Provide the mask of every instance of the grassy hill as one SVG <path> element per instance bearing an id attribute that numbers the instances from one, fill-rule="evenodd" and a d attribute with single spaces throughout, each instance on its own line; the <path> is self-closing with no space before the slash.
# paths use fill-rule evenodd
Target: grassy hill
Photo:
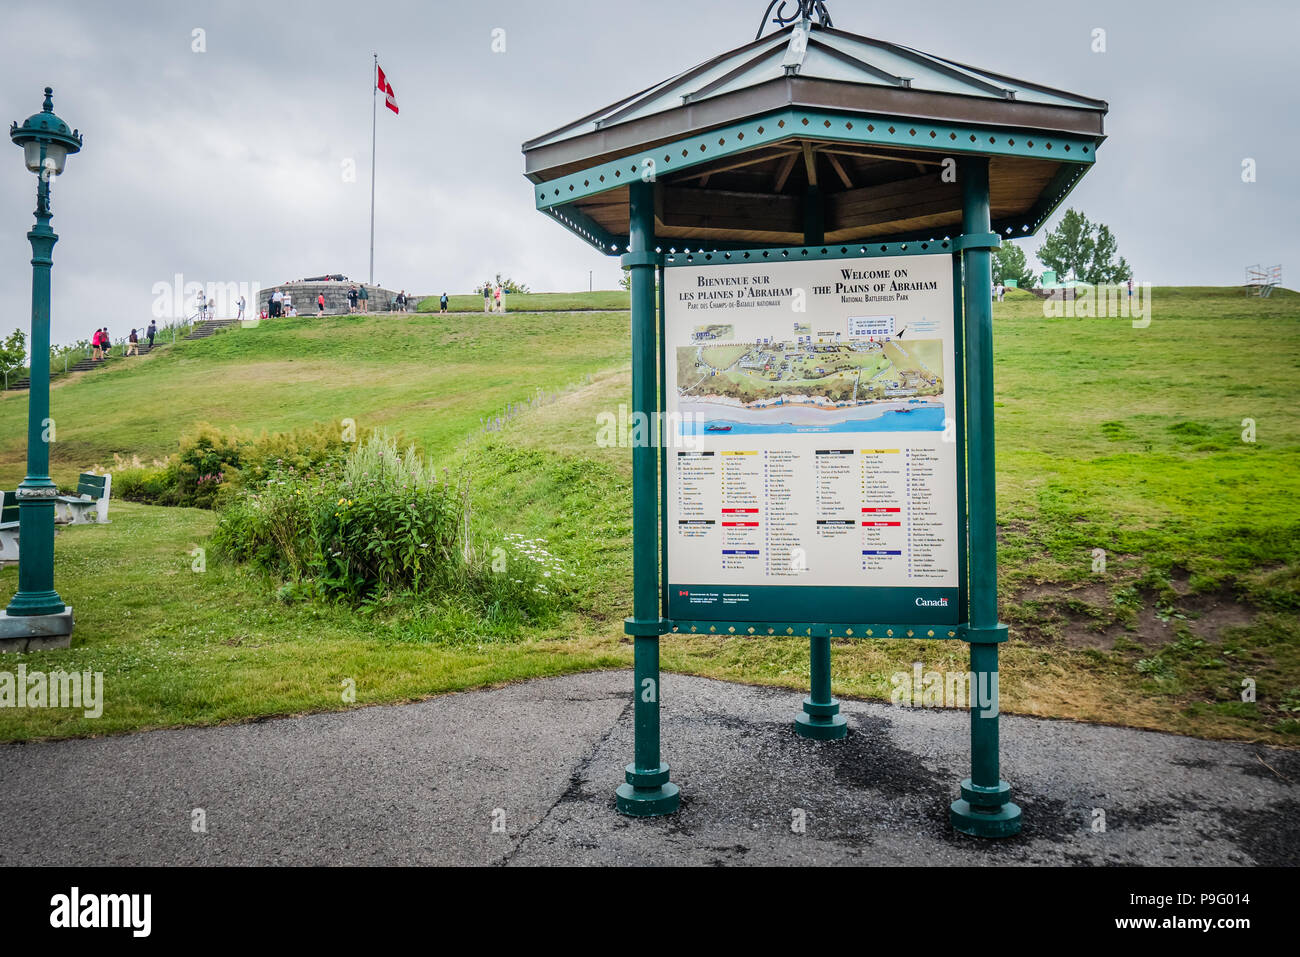
<path id="1" fill-rule="evenodd" d="M 480 419 L 499 415 L 510 404 L 572 384 L 589 372 L 626 363 L 628 315 L 593 312 L 478 318 L 432 316 L 303 318 L 267 321 L 202 340 L 181 341 L 142 359 L 115 360 L 111 367 L 56 380 L 50 399 L 58 437 L 51 454 L 56 480 L 75 482 L 76 472 L 94 465 L 112 465 L 114 453 L 147 461 L 174 452 L 178 435 L 197 422 L 256 430 L 280 431 L 314 422 L 353 418 L 359 428 L 380 426 L 403 433 L 438 455 L 479 427 Z M 0 393 L 0 485 L 12 487 L 24 474 L 26 393 Z"/>
<path id="2" fill-rule="evenodd" d="M 588 293 L 528 293 L 507 295 L 506 307 L 509 312 L 524 311 L 603 310 L 625 310 L 630 308 L 630 293 L 625 290 L 613 290 Z M 483 298 L 481 293 L 449 296 L 449 313 L 483 313 Z M 421 313 L 438 313 L 440 306 L 440 293 L 419 300 L 416 310 Z"/>
<path id="3" fill-rule="evenodd" d="M 339 684 L 352 677 L 361 703 L 405 700 L 462 687 L 631 662 L 620 624 L 630 602 L 630 452 L 595 445 L 595 415 L 628 401 L 628 315 L 590 310 L 539 315 L 301 319 L 236 330 L 68 380 L 53 390 L 55 478 L 69 484 L 88 465 L 165 455 L 193 422 L 274 430 L 345 417 L 402 431 L 447 464 L 464 463 L 475 474 L 474 519 L 481 527 L 540 536 L 577 572 L 577 610 L 556 627 L 521 636 L 504 634 L 436 605 L 418 610 L 282 603 L 273 584 L 213 560 L 204 575 L 191 572 L 191 551 L 205 542 L 215 517 L 207 512 L 115 503 L 111 526 L 67 529 L 57 537 L 59 589 L 78 611 L 72 650 L 25 657 L 29 666 L 104 670 L 109 704 L 97 722 L 58 712 L 0 712 L 0 738 L 85 734 L 342 707 Z M 1002 601 L 1014 637 L 1004 651 L 1003 708 L 1014 712 L 1122 723 L 1196 734 L 1300 744 L 1300 520 L 1294 503 L 1300 499 L 1300 296 L 1284 290 L 1262 301 L 1234 289 L 1157 289 L 1148 328 L 1120 319 L 1045 319 L 1041 301 L 1015 290 L 995 310 Z M 807 683 L 807 646 L 800 640 L 673 636 L 662 645 L 666 668 L 797 688 Z M 835 644 L 835 693 L 889 697 L 890 675 L 921 659 L 928 670 L 964 669 L 965 645 L 846 641 Z M 25 400 L 9 395 L 0 402 L 0 486 L 20 479 Z M 534 396 L 540 387 L 548 396 L 487 434 L 479 421 Z M 13 568 L 0 572 L 0 600 L 17 586 Z M 1258 702 L 1242 702 L 1239 693 L 1246 677 L 1257 683 Z M 1106 573 L 1092 571 L 1097 548 L 1106 551 Z M 1256 442 L 1242 441 L 1245 419 L 1254 421 Z"/>

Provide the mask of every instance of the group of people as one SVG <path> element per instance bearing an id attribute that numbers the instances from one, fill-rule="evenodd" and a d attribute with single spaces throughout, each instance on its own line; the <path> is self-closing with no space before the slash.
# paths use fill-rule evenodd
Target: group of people
<path id="1" fill-rule="evenodd" d="M 507 291 L 501 283 L 494 286 L 491 282 L 485 282 L 483 287 L 484 307 L 484 313 L 505 313 L 505 298 Z"/>
<path id="2" fill-rule="evenodd" d="M 292 296 L 277 289 L 271 295 L 268 304 L 268 310 L 261 318 L 293 317 L 298 315 L 292 300 Z"/>
<path id="3" fill-rule="evenodd" d="M 109 356 L 112 345 L 112 340 L 107 326 L 96 330 L 91 339 L 92 355 L 92 361 L 101 361 Z M 139 347 L 140 337 L 137 329 L 132 328 L 126 342 L 123 352 L 123 356 L 139 355 Z M 145 335 L 151 351 L 157 332 L 156 322 L 152 320 L 145 331 Z"/>
<path id="4" fill-rule="evenodd" d="M 210 320 L 215 318 L 216 302 L 215 297 L 206 297 L 204 293 L 200 292 L 196 302 L 198 311 L 196 319 L 201 320 Z M 245 319 L 246 298 L 241 294 L 236 302 L 237 310 L 237 320 Z"/>
<path id="5" fill-rule="evenodd" d="M 364 284 L 359 287 L 354 283 L 349 289 L 347 296 L 349 304 L 349 314 L 362 313 L 368 313 L 369 293 Z"/>

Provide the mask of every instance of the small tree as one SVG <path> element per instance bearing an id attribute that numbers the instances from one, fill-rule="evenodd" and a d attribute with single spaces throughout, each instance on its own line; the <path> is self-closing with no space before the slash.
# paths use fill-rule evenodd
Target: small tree
<path id="1" fill-rule="evenodd" d="M 517 283 L 509 277 L 502 278 L 502 274 L 497 273 L 495 278 L 496 284 L 500 286 L 509 294 L 525 294 L 530 292 L 530 288 L 523 284 Z"/>
<path id="2" fill-rule="evenodd" d="M 1122 257 L 1116 260 L 1117 242 L 1106 225 L 1092 223 L 1081 213 L 1071 208 L 1065 214 L 1057 229 L 1049 232 L 1037 254 L 1042 263 L 1056 271 L 1059 279 L 1071 278 L 1092 284 L 1116 283 L 1128 278 L 1130 271 L 1128 264 Z"/>
<path id="3" fill-rule="evenodd" d="M 1095 284 L 1117 284 L 1125 281 L 1132 275 L 1129 265 L 1123 257 L 1117 257 L 1117 242 L 1106 225 L 1099 223 L 1094 244 L 1092 259 L 1089 265 L 1086 281 Z"/>
<path id="4" fill-rule="evenodd" d="M 26 357 L 25 345 L 26 335 L 21 329 L 15 329 L 13 333 L 3 340 L 0 340 L 0 377 L 7 376 L 23 368 Z"/>
<path id="5" fill-rule="evenodd" d="M 1021 247 L 1011 242 L 1005 242 L 994 251 L 993 268 L 993 278 L 995 283 L 1005 284 L 1010 280 L 1015 280 L 1019 288 L 1030 289 L 1037 283 L 1037 275 L 1028 268 L 1025 255 Z"/>

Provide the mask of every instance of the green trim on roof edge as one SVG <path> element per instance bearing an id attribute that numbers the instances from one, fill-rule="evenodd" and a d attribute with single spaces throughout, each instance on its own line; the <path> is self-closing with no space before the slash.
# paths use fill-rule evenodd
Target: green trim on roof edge
<path id="1" fill-rule="evenodd" d="M 609 191 L 642 179 L 697 166 L 713 160 L 793 139 L 810 139 L 907 148 L 934 152 L 1039 158 L 1086 166 L 1092 164 L 1099 138 L 1021 129 L 995 129 L 927 123 L 894 117 L 792 109 L 784 110 L 632 154 L 534 186 L 536 207 L 543 210 Z"/>

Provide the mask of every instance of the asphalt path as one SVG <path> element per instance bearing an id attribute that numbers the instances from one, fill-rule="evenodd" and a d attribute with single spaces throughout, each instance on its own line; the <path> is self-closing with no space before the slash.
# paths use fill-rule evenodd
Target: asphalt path
<path id="1" fill-rule="evenodd" d="M 665 819 L 629 819 L 614 811 L 613 793 L 632 754 L 631 674 L 603 672 L 540 680 L 418 702 L 218 727 L 0 746 L 0 865 L 206 864 L 316 864 L 609 865 L 1296 864 L 1300 859 L 1300 753 L 1278 749 L 1062 721 L 1002 716 L 1003 773 L 1024 813 L 1022 835 L 995 842 L 953 833 L 946 811 L 968 769 L 968 716 L 960 712 L 900 708 L 877 702 L 844 701 L 850 736 L 839 742 L 812 742 L 792 732 L 802 694 L 668 674 L 662 679 L 663 753 L 683 794 L 681 810 Z"/>

